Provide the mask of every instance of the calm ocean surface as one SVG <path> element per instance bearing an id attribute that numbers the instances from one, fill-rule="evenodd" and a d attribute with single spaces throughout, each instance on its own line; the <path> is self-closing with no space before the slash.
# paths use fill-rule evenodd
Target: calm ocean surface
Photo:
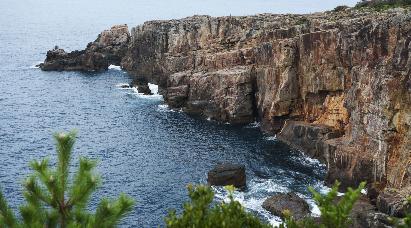
<path id="1" fill-rule="evenodd" d="M 245 164 L 247 169 L 248 187 L 247 191 L 234 195 L 250 210 L 273 223 L 276 219 L 260 208 L 263 200 L 271 194 L 278 192 L 296 191 L 311 202 L 306 187 L 310 185 L 320 189 L 324 188 L 321 180 L 324 174 L 324 167 L 317 162 L 307 158 L 271 137 L 261 134 L 255 124 L 244 126 L 233 126 L 191 117 L 183 113 L 169 110 L 159 95 L 141 96 L 132 90 L 120 89 L 118 85 L 131 82 L 131 78 L 124 72 L 113 68 L 100 74 L 73 72 L 43 72 L 33 66 L 45 58 L 46 51 L 57 45 L 68 50 L 80 49 L 95 38 L 99 32 L 115 24 L 126 23 L 131 27 L 150 19 L 178 18 L 195 14 L 228 15 L 242 15 L 266 12 L 309 12 L 323 9 L 318 7 L 332 7 L 339 3 L 312 1 L 308 4 L 301 0 L 291 4 L 284 1 L 227 1 L 223 3 L 213 0 L 206 3 L 192 0 L 188 1 L 91 1 L 76 0 L 72 1 L 28 1 L 0 0 L 0 186 L 14 210 L 23 203 L 22 192 L 22 182 L 29 173 L 28 162 L 48 156 L 55 162 L 55 154 L 52 133 L 57 131 L 75 129 L 79 132 L 74 154 L 75 158 L 73 165 L 77 165 L 78 156 L 86 156 L 99 160 L 98 170 L 103 176 L 103 185 L 93 197 L 90 209 L 93 209 L 102 196 L 116 196 L 120 192 L 125 192 L 135 198 L 137 204 L 132 214 L 120 223 L 125 227 L 151 227 L 164 226 L 163 218 L 171 207 L 180 209 L 183 202 L 187 200 L 186 186 L 190 183 L 206 183 L 206 172 L 221 161 Z M 224 194 L 221 189 L 216 189 L 218 199 L 224 199 Z"/>

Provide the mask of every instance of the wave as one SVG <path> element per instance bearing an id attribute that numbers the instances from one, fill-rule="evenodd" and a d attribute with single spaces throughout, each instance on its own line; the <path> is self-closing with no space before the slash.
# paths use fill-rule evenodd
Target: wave
<path id="1" fill-rule="evenodd" d="M 254 121 L 256 122 L 251 123 L 244 127 L 247 128 L 259 128 L 260 126 L 260 122 Z"/>
<path id="2" fill-rule="evenodd" d="M 118 71 L 122 70 L 120 66 L 115 65 L 111 65 L 107 68 L 109 69 L 116 70 L 120 70 Z"/>
<path id="3" fill-rule="evenodd" d="M 152 95 L 146 95 L 142 93 L 139 93 L 137 87 L 132 87 L 133 93 L 135 95 L 140 98 L 150 99 L 157 100 L 163 100 L 163 99 L 162 95 L 158 94 L 158 85 L 153 84 L 149 83 L 148 85 L 151 91 Z"/>
<path id="4" fill-rule="evenodd" d="M 44 62 L 42 61 L 37 61 L 36 63 L 30 66 L 29 65 L 29 69 L 37 69 L 40 67 L 38 65 Z"/>
<path id="5" fill-rule="evenodd" d="M 166 104 L 161 104 L 157 106 L 157 111 L 162 112 L 176 112 L 175 110 L 168 108 L 170 107 Z"/>
<path id="6" fill-rule="evenodd" d="M 272 136 L 268 136 L 264 138 L 265 140 L 270 141 L 276 141 L 277 139 L 276 135 Z"/>
<path id="7" fill-rule="evenodd" d="M 114 86 L 120 89 L 133 89 L 131 88 L 129 83 L 119 83 Z"/>
<path id="8" fill-rule="evenodd" d="M 233 195 L 234 199 L 239 202 L 248 210 L 256 213 L 263 218 L 269 222 L 274 227 L 279 225 L 282 221 L 280 217 L 273 215 L 262 207 L 262 205 L 266 198 L 276 193 L 285 193 L 293 191 L 283 182 L 279 183 L 272 179 L 256 179 L 250 181 L 247 186 L 247 190 L 245 192 L 235 191 Z M 321 213 L 317 205 L 310 194 L 305 195 L 301 193 L 296 192 L 296 194 L 307 202 L 310 208 L 311 216 L 315 217 L 319 217 Z M 223 187 L 213 187 L 213 191 L 214 190 L 217 201 L 221 201 L 228 202 L 229 200 L 227 192 L 225 191 Z M 324 194 L 328 193 L 331 189 L 322 182 L 318 182 L 312 187 L 321 193 Z"/>
<path id="9" fill-rule="evenodd" d="M 158 90 L 158 85 L 150 83 L 148 83 L 148 86 L 150 90 L 153 95 L 159 95 Z"/>

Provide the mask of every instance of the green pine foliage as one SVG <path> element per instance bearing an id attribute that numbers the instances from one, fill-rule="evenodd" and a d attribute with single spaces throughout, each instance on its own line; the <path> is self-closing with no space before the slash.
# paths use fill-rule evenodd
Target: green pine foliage
<path id="1" fill-rule="evenodd" d="M 194 187 L 190 185 L 188 189 L 190 201 L 184 204 L 182 215 L 177 215 L 175 210 L 171 211 L 165 219 L 166 226 L 170 228 L 184 228 L 188 227 L 195 228 L 236 228 L 240 227 L 245 228 L 249 227 L 252 228 L 261 228 L 270 227 L 269 225 L 261 221 L 252 214 L 245 211 L 245 210 L 239 202 L 234 200 L 232 194 L 235 188 L 231 187 L 226 188 L 229 192 L 229 202 L 225 203 L 226 202 L 219 203 L 211 206 L 214 198 L 214 193 L 210 187 L 201 185 Z"/>
<path id="2" fill-rule="evenodd" d="M 21 221 L 18 220 L 7 204 L 2 194 L 0 192 L 0 227 L 8 227 L 12 228 L 27 227 L 59 227 L 63 228 L 68 227 L 114 227 L 126 214 L 132 210 L 134 202 L 127 196 L 122 194 L 117 200 L 102 199 L 94 214 L 90 213 L 86 208 L 92 194 L 101 184 L 100 176 L 93 171 L 96 166 L 96 162 L 85 158 L 80 158 L 78 170 L 70 184 L 69 170 L 76 133 L 72 131 L 69 133 L 61 133 L 53 135 L 56 141 L 58 160 L 55 170 L 50 168 L 48 159 L 44 159 L 40 161 L 33 161 L 30 166 L 35 172 L 26 179 L 24 186 L 24 196 L 26 200 L 26 204 L 20 207 Z"/>
<path id="3" fill-rule="evenodd" d="M 346 228 L 350 227 L 352 222 L 349 216 L 355 202 L 357 201 L 361 194 L 361 190 L 365 187 L 365 182 L 361 183 L 357 189 L 348 188 L 347 191 L 341 199 L 338 199 L 338 191 L 340 183 L 336 182 L 330 191 L 325 195 L 319 194 L 321 193 L 315 191 L 313 188 L 309 187 L 310 192 L 313 194 L 314 199 L 320 210 L 321 215 L 318 222 L 314 222 L 314 220 L 310 218 L 305 219 L 301 221 L 295 221 L 291 216 L 287 216 L 284 224 L 280 225 L 280 228 Z"/>

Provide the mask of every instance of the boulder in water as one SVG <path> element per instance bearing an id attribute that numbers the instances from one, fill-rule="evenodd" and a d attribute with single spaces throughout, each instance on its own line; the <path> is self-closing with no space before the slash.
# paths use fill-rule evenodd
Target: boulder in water
<path id="1" fill-rule="evenodd" d="M 263 203 L 262 207 L 274 215 L 284 218 L 284 211 L 289 211 L 292 217 L 297 220 L 300 220 L 306 217 L 310 214 L 309 206 L 307 202 L 294 193 L 281 193 L 272 196 L 266 199 Z"/>
<path id="2" fill-rule="evenodd" d="M 208 182 L 210 185 L 219 186 L 223 186 L 232 185 L 237 188 L 243 189 L 246 185 L 246 181 L 245 166 L 243 165 L 235 164 L 231 164 L 225 163 L 227 164 L 220 164 L 216 165 L 213 169 L 208 172 Z"/>

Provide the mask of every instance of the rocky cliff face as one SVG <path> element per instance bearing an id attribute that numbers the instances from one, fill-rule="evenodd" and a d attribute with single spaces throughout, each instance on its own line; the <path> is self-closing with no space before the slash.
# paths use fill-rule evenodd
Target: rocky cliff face
<path id="1" fill-rule="evenodd" d="M 200 114 L 221 121 L 237 123 L 247 123 L 256 119 L 262 122 L 262 129 L 271 132 L 280 132 L 279 137 L 327 163 L 329 168 L 328 181 L 341 180 L 344 187 L 356 185 L 363 180 L 380 183 L 388 187 L 401 188 L 411 184 L 411 87 L 410 68 L 411 14 L 404 10 L 398 9 L 382 12 L 349 10 L 341 12 L 332 12 L 307 15 L 275 15 L 267 14 L 244 17 L 221 17 L 195 16 L 179 20 L 163 21 L 152 21 L 132 29 L 130 46 L 126 56 L 122 61 L 122 66 L 134 75 L 144 76 L 160 84 L 166 101 L 173 107 Z"/>
<path id="2" fill-rule="evenodd" d="M 131 30 L 131 37 L 120 65 L 138 80 L 142 79 L 158 83 L 166 101 L 171 107 L 202 115 L 220 121 L 235 123 L 248 123 L 255 120 L 261 121 L 262 130 L 277 134 L 280 139 L 325 162 L 329 169 L 327 181 L 332 182 L 337 179 L 343 182 L 342 187 L 358 185 L 359 181 L 367 181 L 379 191 L 385 188 L 402 188 L 411 185 L 411 87 L 410 67 L 411 14 L 402 8 L 380 12 L 348 9 L 340 12 L 330 12 L 306 15 L 278 15 L 266 14 L 243 17 L 222 17 L 196 16 L 178 20 L 147 22 Z"/>

